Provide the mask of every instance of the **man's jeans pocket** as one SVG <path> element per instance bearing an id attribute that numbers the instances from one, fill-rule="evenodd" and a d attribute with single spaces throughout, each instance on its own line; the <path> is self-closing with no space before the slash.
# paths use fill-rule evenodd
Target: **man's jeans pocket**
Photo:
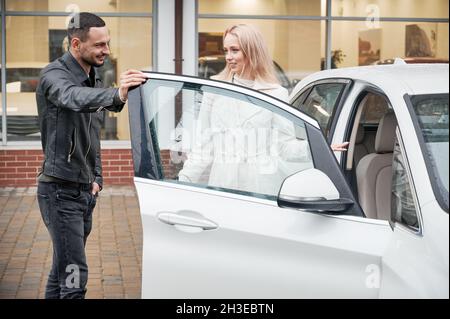
<path id="1" fill-rule="evenodd" d="M 56 198 L 59 200 L 64 200 L 75 201 L 79 200 L 82 194 L 81 190 L 77 188 L 67 187 L 62 187 L 58 185 L 56 193 Z"/>
<path id="2" fill-rule="evenodd" d="M 47 227 L 50 223 L 50 211 L 49 213 L 50 205 L 50 199 L 48 195 L 40 194 L 38 193 L 37 195 L 39 208 L 40 208 L 41 215 L 44 222 Z"/>

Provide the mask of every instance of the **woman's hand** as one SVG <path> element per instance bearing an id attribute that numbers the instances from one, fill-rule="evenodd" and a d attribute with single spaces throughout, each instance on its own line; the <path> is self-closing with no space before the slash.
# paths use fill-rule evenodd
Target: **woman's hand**
<path id="1" fill-rule="evenodd" d="M 347 148 L 349 144 L 349 142 L 343 142 L 345 143 L 335 144 L 331 144 L 331 149 L 334 151 L 347 151 Z"/>

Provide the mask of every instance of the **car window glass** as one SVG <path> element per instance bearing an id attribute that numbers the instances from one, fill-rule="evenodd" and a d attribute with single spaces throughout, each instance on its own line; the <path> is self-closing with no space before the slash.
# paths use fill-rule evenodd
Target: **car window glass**
<path id="1" fill-rule="evenodd" d="M 413 115 L 418 124 L 417 130 L 417 134 L 421 135 L 424 143 L 420 144 L 427 163 L 427 168 L 433 185 L 433 189 L 440 205 L 448 212 L 449 202 L 449 131 L 449 98 L 448 94 L 437 94 L 435 95 L 420 95 L 412 96 L 411 100 L 413 105 Z"/>
<path id="2" fill-rule="evenodd" d="M 406 162 L 400 148 L 398 140 L 396 140 L 393 155 L 392 175 L 391 204 L 391 212 L 393 220 L 416 230 L 419 228 L 417 214 L 414 202 L 413 195 L 407 172 Z"/>
<path id="3" fill-rule="evenodd" d="M 303 121 L 287 113 L 264 101 L 227 90 L 204 85 L 162 80 L 151 80 L 143 86 L 144 108 L 147 128 L 152 139 L 161 177 L 164 181 L 195 186 L 272 200 L 276 200 L 281 184 L 286 177 L 296 172 L 313 167 L 310 150 Z"/>
<path id="4" fill-rule="evenodd" d="M 440 96 L 417 96 L 413 99 L 415 115 L 417 118 L 428 152 L 429 157 L 438 178 L 443 188 L 448 194 L 449 186 L 449 168 L 448 164 L 449 160 L 449 104 L 448 93 Z"/>
<path id="5" fill-rule="evenodd" d="M 321 128 L 325 135 L 327 135 L 335 108 L 337 106 L 338 98 L 345 87 L 345 84 L 341 83 L 329 83 L 317 85 L 313 88 L 308 96 L 304 102 L 300 105 L 296 106 L 299 110 L 304 112 L 314 118 L 318 121 Z"/>
<path id="6" fill-rule="evenodd" d="M 308 89 L 304 90 L 304 92 L 303 92 L 299 95 L 297 97 L 291 104 L 293 107 L 297 109 L 302 111 L 302 107 L 301 109 L 302 103 L 306 98 L 310 91 L 309 87 Z"/>
<path id="7" fill-rule="evenodd" d="M 387 113 L 389 109 L 388 104 L 385 99 L 382 95 L 369 92 L 366 96 L 364 100 L 364 107 L 363 112 L 361 116 L 360 122 L 364 125 L 377 125 L 383 116 L 383 115 Z"/>

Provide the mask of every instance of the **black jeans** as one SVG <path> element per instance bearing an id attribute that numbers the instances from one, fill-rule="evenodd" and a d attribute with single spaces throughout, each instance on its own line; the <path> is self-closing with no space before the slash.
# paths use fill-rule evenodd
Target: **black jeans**
<path id="1" fill-rule="evenodd" d="M 92 213 L 96 203 L 96 196 L 92 195 L 90 185 L 83 184 L 78 186 L 61 184 L 52 182 L 39 182 L 38 186 L 37 195 L 39 206 L 43 220 L 49 232 L 53 245 L 53 256 L 52 267 L 49 275 L 45 294 L 45 298 L 49 299 L 76 298 L 84 298 L 86 291 L 86 287 L 88 276 L 88 267 L 86 262 L 85 247 L 86 241 L 92 227 Z"/>

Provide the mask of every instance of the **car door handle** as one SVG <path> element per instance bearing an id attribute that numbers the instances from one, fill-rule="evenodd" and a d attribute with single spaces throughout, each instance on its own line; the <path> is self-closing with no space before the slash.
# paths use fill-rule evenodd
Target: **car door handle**
<path id="1" fill-rule="evenodd" d="M 171 225 L 177 225 L 194 227 L 201 228 L 204 230 L 210 230 L 218 228 L 218 225 L 214 222 L 204 217 L 200 214 L 196 212 L 190 211 L 180 211 L 175 213 L 173 212 L 161 212 L 157 214 L 157 218 L 162 222 Z"/>

